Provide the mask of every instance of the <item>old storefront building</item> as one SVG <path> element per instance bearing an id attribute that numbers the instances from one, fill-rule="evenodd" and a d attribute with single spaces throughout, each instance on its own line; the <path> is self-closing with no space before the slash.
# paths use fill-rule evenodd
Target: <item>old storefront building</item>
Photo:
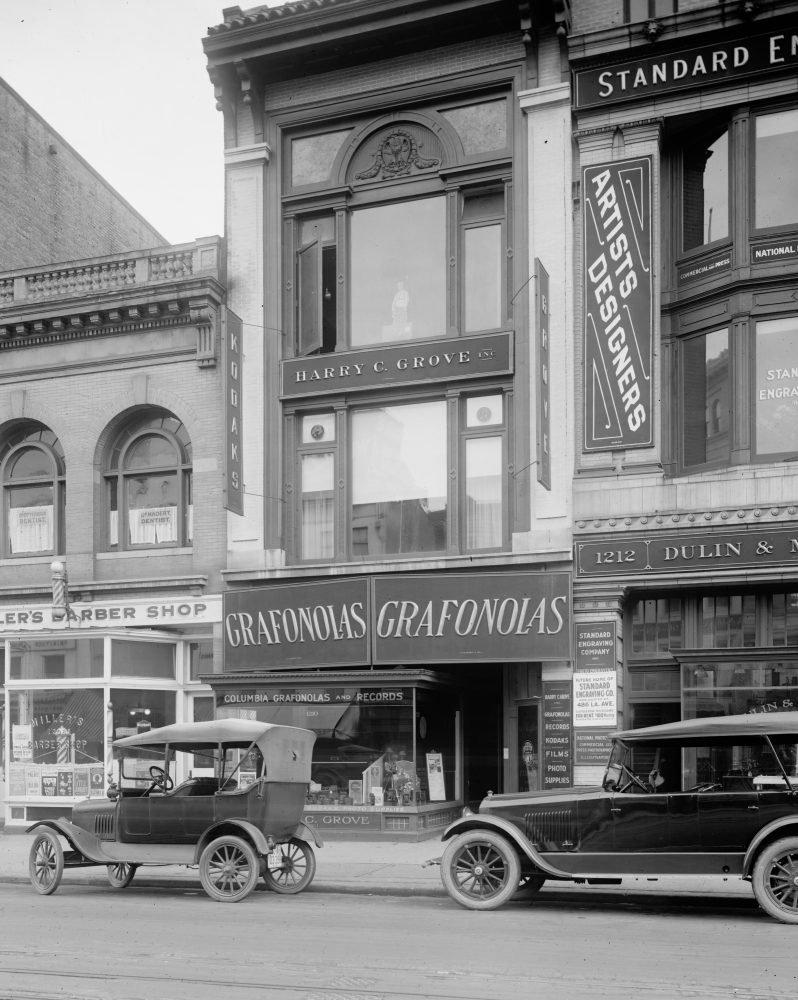
<path id="1" fill-rule="evenodd" d="M 204 42 L 219 109 L 224 113 L 230 306 L 242 317 L 244 366 L 241 405 L 246 436 L 241 513 L 230 515 L 223 674 L 212 678 L 218 713 L 308 726 L 318 737 L 306 817 L 323 829 L 420 836 L 445 826 L 465 801 L 495 790 L 569 783 L 569 713 L 552 712 L 546 743 L 542 696 L 567 700 L 570 689 L 571 599 L 570 420 L 570 94 L 567 66 L 568 5 L 482 0 L 470 3 L 324 1 L 226 11 Z"/>
<path id="2" fill-rule="evenodd" d="M 0 272 L 0 651 L 4 667 L 5 817 L 7 828 L 23 828 L 33 820 L 68 815 L 72 803 L 90 795 L 104 795 L 112 774 L 110 743 L 114 739 L 172 722 L 213 717 L 212 693 L 198 678 L 221 664 L 221 576 L 226 550 L 226 519 L 222 461 L 223 336 L 234 321 L 225 311 L 221 239 L 213 237 L 186 244 Z M 60 563 L 68 573 L 67 608 L 55 609 L 51 564 Z"/>
<path id="3" fill-rule="evenodd" d="M 576 622 L 617 637 L 624 723 L 636 727 L 679 719 L 798 707 L 798 366 L 798 187 L 794 165 L 798 151 L 798 3 L 733 4 L 682 0 L 616 3 L 576 0 L 570 48 L 579 178 L 575 263 L 583 287 L 578 306 L 578 442 L 574 489 Z"/>

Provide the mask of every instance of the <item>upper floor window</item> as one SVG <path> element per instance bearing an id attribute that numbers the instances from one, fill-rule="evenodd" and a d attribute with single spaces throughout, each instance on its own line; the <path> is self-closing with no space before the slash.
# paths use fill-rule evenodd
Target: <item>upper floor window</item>
<path id="1" fill-rule="evenodd" d="M 297 448 L 295 475 L 300 485 L 298 493 L 296 544 L 298 558 L 309 562 L 331 560 L 339 553 L 352 559 L 428 553 L 501 549 L 506 542 L 508 525 L 505 479 L 508 423 L 505 394 L 497 389 L 488 394 L 464 395 L 454 400 L 437 399 L 387 405 L 365 405 L 342 412 L 338 420 L 333 412 L 298 413 L 294 419 Z"/>
<path id="2" fill-rule="evenodd" d="M 30 422 L 12 431 L 0 442 L 0 476 L 3 488 L 3 514 L 5 525 L 3 536 L 4 556 L 9 557 L 43 554 L 58 554 L 64 551 L 65 471 L 64 451 L 56 435 L 42 424 Z"/>
<path id="3" fill-rule="evenodd" d="M 798 223 L 798 172 L 795 167 L 798 157 L 798 109 L 794 109 L 758 115 L 755 122 L 755 148 L 756 170 L 755 198 L 756 204 L 755 223 L 757 229 L 779 228 Z"/>
<path id="4" fill-rule="evenodd" d="M 135 417 L 118 432 L 110 450 L 105 476 L 108 517 L 108 547 L 113 550 L 191 545 L 193 538 L 192 446 L 186 429 L 179 419 L 166 411 L 158 410 Z"/>
<path id="5" fill-rule="evenodd" d="M 632 23 L 645 21 L 652 18 L 662 17 L 678 12 L 678 0 L 624 0 L 624 23 Z"/>
<path id="6" fill-rule="evenodd" d="M 718 240 L 726 239 L 729 234 L 729 152 L 728 131 L 724 130 L 719 136 L 699 139 L 684 147 L 682 166 L 683 250 L 686 252 Z"/>

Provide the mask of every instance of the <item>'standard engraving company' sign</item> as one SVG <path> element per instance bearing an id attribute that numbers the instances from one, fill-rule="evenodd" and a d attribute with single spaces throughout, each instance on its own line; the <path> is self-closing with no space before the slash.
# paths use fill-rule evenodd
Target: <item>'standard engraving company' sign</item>
<path id="1" fill-rule="evenodd" d="M 798 31 L 793 29 L 722 42 L 681 51 L 664 52 L 605 66 L 575 72 L 574 103 L 576 109 L 613 104 L 640 98 L 649 99 L 658 94 L 692 88 L 704 88 L 709 84 L 722 83 L 731 79 L 780 70 L 794 69 L 798 64 Z"/>
<path id="2" fill-rule="evenodd" d="M 286 398 L 365 389 L 388 385 L 398 385 L 461 379 L 513 373 L 512 333 L 500 333 L 421 342 L 407 342 L 345 352 L 285 360 L 281 362 L 282 396 Z"/>
<path id="3" fill-rule="evenodd" d="M 698 534 L 688 530 L 678 535 L 666 535 L 647 538 L 612 537 L 586 543 L 577 543 L 577 575 L 633 575 L 637 573 L 688 572 L 766 565 L 798 563 L 798 524 L 788 529 L 762 530 L 752 529 L 731 534 Z"/>
<path id="4" fill-rule="evenodd" d="M 571 582 L 569 573 L 525 573 L 519 572 L 380 577 L 374 578 L 374 664 L 449 662 L 522 661 L 532 659 L 571 659 L 570 605 Z"/>
<path id="5" fill-rule="evenodd" d="M 569 573 L 499 573 L 412 575 L 338 580 L 304 584 L 280 585 L 224 594 L 224 670 L 229 671 L 279 667 L 380 665 L 384 664 L 509 661 L 571 659 L 571 578 Z"/>
<path id="6" fill-rule="evenodd" d="M 583 172 L 584 212 L 584 436 L 583 451 L 650 446 L 652 439 L 652 376 L 651 157 L 642 157 L 586 167 Z"/>

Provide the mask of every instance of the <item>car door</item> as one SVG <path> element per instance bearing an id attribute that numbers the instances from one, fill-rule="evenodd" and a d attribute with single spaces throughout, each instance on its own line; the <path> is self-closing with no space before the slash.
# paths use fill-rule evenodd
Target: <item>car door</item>
<path id="1" fill-rule="evenodd" d="M 150 798 L 146 795 L 135 795 L 127 794 L 123 791 L 120 806 L 120 828 L 122 841 L 138 840 L 151 834 L 150 816 Z"/>
<path id="2" fill-rule="evenodd" d="M 181 795 L 174 795 L 158 793 L 153 793 L 149 796 L 151 836 L 153 841 L 159 843 L 186 843 L 185 814 L 185 805 L 190 800 Z"/>
<path id="3" fill-rule="evenodd" d="M 667 851 L 670 849 L 669 829 L 669 810 L 668 795 L 664 793 L 646 793 L 641 790 L 613 794 L 611 809 L 613 820 L 614 848 L 617 853 L 647 853 Z"/>
<path id="4" fill-rule="evenodd" d="M 736 785 L 730 786 L 728 782 L 726 788 L 698 793 L 699 830 L 702 851 L 725 854 L 744 852 L 761 825 L 759 797 L 750 779 L 741 779 Z"/>

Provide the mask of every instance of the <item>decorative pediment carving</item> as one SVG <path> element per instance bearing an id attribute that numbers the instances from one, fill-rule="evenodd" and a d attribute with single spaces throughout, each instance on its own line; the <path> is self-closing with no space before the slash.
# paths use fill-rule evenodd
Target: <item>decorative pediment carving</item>
<path id="1" fill-rule="evenodd" d="M 383 129 L 367 140 L 355 154 L 350 169 L 350 176 L 356 181 L 377 179 L 392 180 L 439 167 L 443 164 L 444 152 L 442 143 L 432 131 L 413 124 L 404 124 Z"/>

